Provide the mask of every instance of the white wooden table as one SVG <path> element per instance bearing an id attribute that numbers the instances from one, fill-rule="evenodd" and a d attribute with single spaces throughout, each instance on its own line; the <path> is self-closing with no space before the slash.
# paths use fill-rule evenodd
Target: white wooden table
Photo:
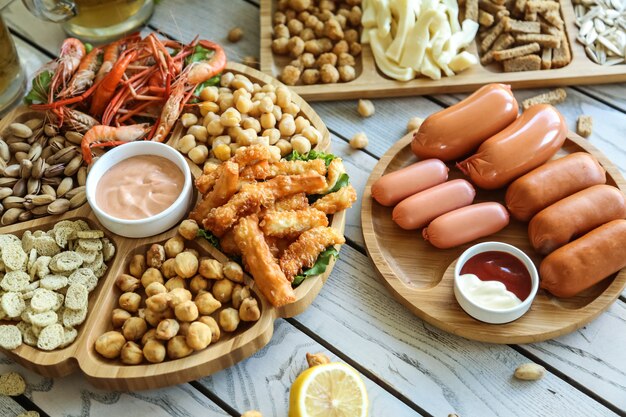
<path id="1" fill-rule="evenodd" d="M 372 403 L 370 416 L 446 416 L 452 412 L 462 416 L 593 416 L 626 415 L 626 296 L 622 296 L 609 310 L 583 329 L 555 340 L 528 345 L 494 345 L 472 342 L 440 331 L 412 315 L 389 295 L 379 280 L 365 252 L 360 224 L 360 201 L 349 211 L 346 229 L 348 241 L 328 282 L 307 312 L 292 319 L 277 321 L 272 342 L 254 356 L 220 373 L 186 384 L 154 391 L 126 393 L 100 391 L 90 386 L 79 374 L 51 380 L 28 371 L 0 355 L 0 373 L 15 369 L 27 378 L 28 390 L 23 396 L 12 399 L 0 397 L 0 416 L 14 416 L 24 408 L 52 416 L 124 415 L 177 416 L 237 416 L 249 409 L 260 409 L 264 416 L 287 416 L 289 386 L 305 365 L 304 353 L 322 351 L 355 367 L 364 377 Z M 424 117 L 463 98 L 462 94 L 375 100 L 376 114 L 367 120 L 357 116 L 355 100 L 312 104 L 332 132 L 333 152 L 342 156 L 355 186 L 361 195 L 369 173 L 384 151 L 405 133 L 406 121 L 413 116 Z M 223 43 L 231 60 L 240 61 L 246 56 L 259 56 L 259 11 L 257 0 L 162 0 L 146 29 L 155 30 L 188 42 L 196 35 Z M 568 101 L 557 106 L 573 131 L 578 114 L 588 114 L 594 117 L 594 131 L 590 141 L 611 158 L 626 175 L 626 85 L 568 87 Z M 56 54 L 64 36 L 59 26 L 42 22 L 29 15 L 18 1 L 3 13 L 14 35 L 22 61 L 29 75 Z M 547 367 L 547 375 L 538 382 L 519 382 L 511 377 L 516 366 L 532 360 Z M 353 151 L 348 145 L 349 138 L 356 132 L 365 131 L 371 142 L 365 151 Z M 227 31 L 236 25 L 244 29 L 244 38 L 233 45 L 226 40 Z M 518 100 L 537 94 L 545 90 L 517 91 Z"/>

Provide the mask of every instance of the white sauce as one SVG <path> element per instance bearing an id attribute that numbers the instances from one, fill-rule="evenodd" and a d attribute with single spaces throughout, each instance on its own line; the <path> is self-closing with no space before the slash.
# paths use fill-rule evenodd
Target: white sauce
<path id="1" fill-rule="evenodd" d="M 494 310 L 503 310 L 515 307 L 523 302 L 513 293 L 507 290 L 505 285 L 499 281 L 484 281 L 473 274 L 464 274 L 460 276 L 458 284 L 461 290 L 470 301 L 482 307 Z"/>

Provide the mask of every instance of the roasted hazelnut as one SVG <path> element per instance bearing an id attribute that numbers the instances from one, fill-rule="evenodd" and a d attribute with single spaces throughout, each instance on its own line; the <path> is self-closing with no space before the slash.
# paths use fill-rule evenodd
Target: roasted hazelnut
<path id="1" fill-rule="evenodd" d="M 202 316 L 198 318 L 198 321 L 203 323 L 207 325 L 211 330 L 212 334 L 211 343 L 216 343 L 220 338 L 221 333 L 217 322 L 213 317 L 209 316 Z"/>
<path id="2" fill-rule="evenodd" d="M 157 326 L 155 335 L 157 339 L 162 340 L 168 340 L 172 338 L 178 334 L 179 328 L 179 324 L 177 320 L 173 319 L 163 319 Z"/>
<path id="3" fill-rule="evenodd" d="M 141 363 L 143 359 L 143 353 L 141 347 L 136 343 L 131 341 L 127 341 L 123 346 L 120 353 L 120 358 L 122 363 L 129 365 L 136 365 Z"/>
<path id="4" fill-rule="evenodd" d="M 115 282 L 116 286 L 123 292 L 132 292 L 136 290 L 140 285 L 140 281 L 132 275 L 126 274 L 122 274 L 118 276 Z"/>
<path id="5" fill-rule="evenodd" d="M 194 276 L 198 271 L 198 259 L 193 253 L 189 252 L 182 252 L 177 254 L 175 258 L 175 270 L 178 276 L 185 278 L 190 278 Z"/>
<path id="6" fill-rule="evenodd" d="M 143 354 L 147 361 L 151 363 L 161 363 L 165 359 L 166 351 L 165 346 L 161 343 L 155 340 L 150 340 L 146 342 L 143 348 Z"/>
<path id="7" fill-rule="evenodd" d="M 146 300 L 146 305 L 148 309 L 157 312 L 163 312 L 168 308 L 169 304 L 170 295 L 167 293 L 161 293 L 150 296 Z"/>
<path id="8" fill-rule="evenodd" d="M 198 271 L 200 275 L 208 279 L 221 279 L 224 277 L 223 266 L 218 260 L 214 259 L 206 258 L 201 258 Z"/>
<path id="9" fill-rule="evenodd" d="M 144 288 L 147 288 L 151 284 L 156 282 L 157 283 L 163 284 L 164 282 L 163 276 L 160 270 L 154 267 L 150 267 L 145 271 L 141 277 L 141 283 Z"/>
<path id="10" fill-rule="evenodd" d="M 114 328 L 118 328 L 122 327 L 125 321 L 131 317 L 131 314 L 127 311 L 123 309 L 119 308 L 117 308 L 112 311 L 111 317 L 111 321 Z"/>
<path id="11" fill-rule="evenodd" d="M 197 296 L 194 302 L 196 304 L 198 312 L 203 315 L 209 315 L 211 314 L 221 307 L 222 304 L 218 301 L 215 298 L 212 293 L 206 292 Z"/>
<path id="12" fill-rule="evenodd" d="M 153 244 L 148 251 L 146 255 L 146 263 L 149 267 L 160 268 L 165 260 L 166 258 L 165 250 L 163 246 L 158 244 Z"/>
<path id="13" fill-rule="evenodd" d="M 145 320 L 141 318 L 137 317 L 132 317 L 126 320 L 122 328 L 122 332 L 126 340 L 133 341 L 141 339 L 147 331 L 147 325 Z"/>
<path id="14" fill-rule="evenodd" d="M 141 344 L 144 345 L 149 341 L 149 340 L 156 339 L 156 330 L 155 328 L 151 328 L 145 333 L 141 340 Z"/>
<path id="15" fill-rule="evenodd" d="M 169 292 L 176 288 L 182 288 L 186 289 L 186 280 L 182 278 L 177 276 L 166 281 L 165 286 Z"/>
<path id="16" fill-rule="evenodd" d="M 168 291 L 167 289 L 162 283 L 158 282 L 152 282 L 145 288 L 145 292 L 147 297 L 150 297 L 157 294 L 163 293 L 167 293 Z"/>
<path id="17" fill-rule="evenodd" d="M 234 282 L 242 283 L 244 282 L 243 275 L 243 271 L 240 265 L 232 261 L 227 261 L 223 266 L 223 275 L 227 278 Z"/>
<path id="18" fill-rule="evenodd" d="M 168 258 L 174 258 L 185 249 L 184 239 L 178 235 L 167 240 L 164 246 L 165 251 Z"/>
<path id="19" fill-rule="evenodd" d="M 234 283 L 228 279 L 217 280 L 213 285 L 212 292 L 216 300 L 223 304 L 228 302 L 231 300 Z"/>
<path id="20" fill-rule="evenodd" d="M 139 309 L 141 302 L 141 297 L 139 294 L 131 292 L 126 292 L 120 296 L 118 301 L 121 308 L 129 312 L 134 313 Z"/>
<path id="21" fill-rule="evenodd" d="M 207 347 L 211 342 L 212 335 L 211 330 L 207 325 L 201 322 L 196 321 L 196 322 L 191 323 L 187 331 L 186 338 L 186 342 L 188 346 L 195 350 L 201 350 Z"/>
<path id="22" fill-rule="evenodd" d="M 146 259 L 142 254 L 133 255 L 129 264 L 129 271 L 131 275 L 137 278 L 141 277 L 146 268 Z"/>
<path id="23" fill-rule="evenodd" d="M 186 321 L 190 322 L 196 320 L 198 316 L 198 309 L 196 305 L 193 301 L 189 300 L 180 303 L 175 307 L 174 312 L 177 319 L 181 321 Z"/>
<path id="24" fill-rule="evenodd" d="M 249 298 L 244 299 L 240 306 L 239 311 L 239 316 L 241 320 L 249 322 L 256 321 L 260 318 L 260 310 L 258 306 L 258 303 L 256 299 L 252 297 L 247 297 Z"/>
<path id="25" fill-rule="evenodd" d="M 224 331 L 229 332 L 234 332 L 237 328 L 239 324 L 240 320 L 238 311 L 235 309 L 230 307 L 222 310 L 219 315 L 219 322 L 220 326 Z"/>
<path id="26" fill-rule="evenodd" d="M 243 300 L 251 296 L 250 290 L 248 286 L 244 287 L 238 284 L 234 286 L 232 294 L 232 298 L 231 300 L 234 308 L 239 309 Z"/>
<path id="27" fill-rule="evenodd" d="M 175 259 L 167 259 L 163 264 L 160 269 L 160 270 L 162 274 L 165 278 L 171 278 L 176 276 L 175 265 Z"/>
<path id="28" fill-rule="evenodd" d="M 189 288 L 192 293 L 196 294 L 200 291 L 209 289 L 209 283 L 212 281 L 209 281 L 200 275 L 199 274 L 195 276 L 194 276 L 189 283 Z"/>
<path id="29" fill-rule="evenodd" d="M 105 333 L 98 337 L 95 343 L 95 350 L 101 355 L 106 358 L 111 359 L 117 358 L 120 354 L 122 348 L 126 342 L 126 340 L 120 332 L 116 331 L 110 331 Z"/>
<path id="30" fill-rule="evenodd" d="M 182 221 L 178 228 L 178 232 L 184 239 L 189 240 L 194 240 L 197 236 L 199 229 L 199 227 L 196 221 L 191 219 L 187 219 Z"/>
<path id="31" fill-rule="evenodd" d="M 177 359 L 185 357 L 189 355 L 193 352 L 193 349 L 187 345 L 186 341 L 184 336 L 175 336 L 167 342 L 167 356 L 171 359 Z"/>
<path id="32" fill-rule="evenodd" d="M 179 304 L 185 301 L 188 301 L 192 299 L 192 295 L 190 291 L 186 289 L 182 288 L 175 288 L 169 292 L 169 307 L 174 308 Z"/>

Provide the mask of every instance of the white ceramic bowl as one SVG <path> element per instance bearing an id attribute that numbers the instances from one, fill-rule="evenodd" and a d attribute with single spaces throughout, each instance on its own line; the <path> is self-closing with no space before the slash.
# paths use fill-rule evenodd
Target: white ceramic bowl
<path id="1" fill-rule="evenodd" d="M 86 193 L 87 199 L 97 218 L 104 227 L 115 234 L 132 238 L 139 238 L 157 235 L 169 229 L 179 222 L 188 210 L 192 196 L 192 177 L 189 167 L 184 158 L 177 150 L 165 144 L 151 141 L 139 141 L 125 144 L 109 151 L 99 158 L 89 172 L 86 183 Z M 155 215 L 144 219 L 130 220 L 113 217 L 102 210 L 96 202 L 96 191 L 97 185 L 103 175 L 113 166 L 128 158 L 140 155 L 154 155 L 166 158 L 175 164 L 184 173 L 184 184 L 179 196 L 170 207 Z"/>
<path id="2" fill-rule="evenodd" d="M 508 323 L 517 319 L 527 312 L 531 305 L 537 293 L 539 284 L 539 278 L 537 270 L 530 258 L 521 250 L 511 245 L 499 242 L 484 242 L 472 246 L 462 253 L 457 262 L 454 273 L 454 293 L 457 300 L 461 307 L 471 316 L 481 321 L 494 324 Z M 490 309 L 476 304 L 467 297 L 459 285 L 460 272 L 465 263 L 471 258 L 476 255 L 487 251 L 496 251 L 509 253 L 517 258 L 522 262 L 529 272 L 531 280 L 531 290 L 529 296 L 520 304 L 514 307 L 507 309 Z"/>

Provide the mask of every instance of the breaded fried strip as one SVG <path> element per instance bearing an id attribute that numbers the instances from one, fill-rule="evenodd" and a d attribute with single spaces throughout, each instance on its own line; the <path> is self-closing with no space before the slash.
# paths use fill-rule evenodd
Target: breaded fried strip
<path id="1" fill-rule="evenodd" d="M 216 169 L 208 174 L 203 174 L 196 178 L 195 183 L 196 187 L 201 194 L 205 194 L 209 192 L 214 186 L 216 181 L 220 174 L 222 165 Z"/>
<path id="2" fill-rule="evenodd" d="M 252 214 L 257 212 L 262 204 L 271 204 L 273 200 L 272 196 L 267 193 L 261 184 L 247 184 L 242 187 L 240 191 L 236 194 L 225 204 L 210 211 L 208 215 L 203 221 L 203 226 L 217 236 L 220 237 L 242 217 Z"/>
<path id="3" fill-rule="evenodd" d="M 221 251 L 228 255 L 241 255 L 241 252 L 235 241 L 233 229 L 228 229 L 230 230 L 226 231 L 219 241 Z"/>
<path id="4" fill-rule="evenodd" d="M 208 215 L 211 209 L 218 207 L 226 203 L 237 191 L 239 175 L 239 169 L 238 164 L 230 161 L 225 161 L 220 167 L 220 174 L 213 188 L 195 208 L 191 213 L 189 217 L 199 223 Z"/>
<path id="5" fill-rule="evenodd" d="M 296 210 L 302 210 L 310 206 L 307 198 L 306 193 L 302 192 L 275 201 L 275 204 L 270 208 L 277 211 Z"/>
<path id="6" fill-rule="evenodd" d="M 315 202 L 312 207 L 327 214 L 332 214 L 350 207 L 357 200 L 357 194 L 355 189 L 350 185 L 343 187 L 336 192 L 328 194 Z"/>
<path id="7" fill-rule="evenodd" d="M 290 245 L 280 258 L 280 267 L 289 281 L 293 281 L 294 277 L 304 268 L 308 268 L 314 265 L 320 253 L 325 250 L 328 246 L 345 243 L 345 238 L 338 232 L 334 229 L 329 227 L 316 227 L 301 234 L 295 242 Z"/>
<path id="8" fill-rule="evenodd" d="M 269 236 L 265 236 L 265 239 L 268 245 L 273 256 L 278 259 L 291 243 L 293 243 L 293 239 L 287 238 L 280 238 Z"/>
<path id="9" fill-rule="evenodd" d="M 271 166 L 268 161 L 261 161 L 246 167 L 241 171 L 241 178 L 245 180 L 264 180 L 268 178 L 272 177 L 272 170 Z"/>
<path id="10" fill-rule="evenodd" d="M 341 158 L 334 158 L 331 162 L 328 168 L 327 175 L 327 187 L 321 192 L 322 194 L 326 193 L 331 190 L 339 179 L 342 174 L 345 173 L 345 168 L 342 162 Z"/>
<path id="11" fill-rule="evenodd" d="M 279 175 L 300 175 L 313 173 L 317 173 L 321 175 L 326 175 L 326 167 L 325 163 L 321 158 L 309 161 L 302 161 L 298 160 L 294 161 L 280 161 L 276 163 L 270 164 L 266 161 L 262 161 L 244 168 L 241 173 L 242 178 L 258 179 L 262 180 L 275 177 Z"/>
<path id="12" fill-rule="evenodd" d="M 319 210 L 312 208 L 308 208 L 303 210 L 294 210 L 284 211 L 268 210 L 260 224 L 261 228 L 266 235 L 280 238 L 299 235 L 301 233 L 312 228 L 322 226 L 328 226 L 328 220 L 325 213 Z"/>
<path id="13" fill-rule="evenodd" d="M 255 145 L 238 148 L 231 160 L 234 162 L 238 163 L 241 169 L 248 166 L 261 161 L 265 161 L 276 162 L 275 157 L 272 153 L 269 147 L 264 145 L 258 144 L 260 145 Z"/>
<path id="14" fill-rule="evenodd" d="M 298 193 L 315 194 L 322 192 L 327 186 L 326 179 L 322 176 L 313 172 L 312 174 L 294 175 L 280 175 L 261 184 L 276 200 L 282 198 Z"/>
<path id="15" fill-rule="evenodd" d="M 273 305 L 279 307 L 290 303 L 295 300 L 295 293 L 276 260 L 272 255 L 263 235 L 258 225 L 258 218 L 255 214 L 241 219 L 234 229 L 235 240 L 242 253 L 243 260 L 248 270 L 254 278 L 256 284 L 261 292 L 268 300 Z"/>

